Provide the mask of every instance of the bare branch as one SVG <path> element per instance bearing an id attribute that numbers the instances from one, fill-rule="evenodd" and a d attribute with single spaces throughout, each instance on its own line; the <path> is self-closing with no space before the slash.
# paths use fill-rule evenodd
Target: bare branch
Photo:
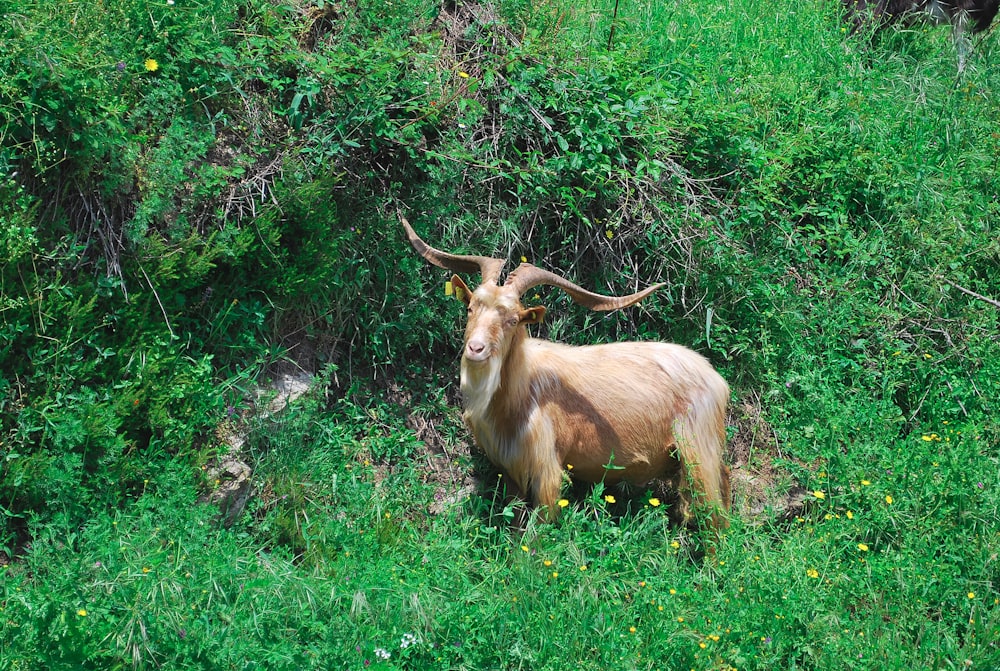
<path id="1" fill-rule="evenodd" d="M 942 276 L 937 276 L 940 280 L 959 290 L 961 292 L 972 297 L 992 305 L 995 307 L 1000 308 L 1000 301 L 983 295 L 965 288 L 950 280 Z"/>

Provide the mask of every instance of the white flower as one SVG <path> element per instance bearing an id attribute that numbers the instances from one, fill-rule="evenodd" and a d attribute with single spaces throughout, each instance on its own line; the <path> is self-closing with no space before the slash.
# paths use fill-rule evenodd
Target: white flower
<path id="1" fill-rule="evenodd" d="M 381 648 L 377 648 L 374 652 L 375 656 L 381 659 L 390 659 L 390 653 L 386 650 Z"/>
<path id="2" fill-rule="evenodd" d="M 420 642 L 420 639 L 414 634 L 407 633 L 403 635 L 400 645 L 401 649 L 405 649 Z"/>

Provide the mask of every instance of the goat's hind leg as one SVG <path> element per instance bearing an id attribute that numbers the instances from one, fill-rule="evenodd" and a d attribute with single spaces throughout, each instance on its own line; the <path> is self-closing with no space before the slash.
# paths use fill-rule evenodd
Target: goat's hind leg
<path id="1" fill-rule="evenodd" d="M 683 527 L 690 526 L 694 519 L 693 506 L 693 501 L 695 494 L 692 489 L 690 480 L 685 468 L 682 464 L 678 464 L 676 470 L 664 479 L 669 485 L 675 498 L 668 514 L 673 524 Z"/>

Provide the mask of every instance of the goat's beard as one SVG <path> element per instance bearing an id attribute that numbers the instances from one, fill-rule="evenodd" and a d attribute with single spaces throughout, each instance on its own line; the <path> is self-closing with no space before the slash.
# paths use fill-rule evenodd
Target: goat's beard
<path id="1" fill-rule="evenodd" d="M 497 352 L 485 361 L 481 362 L 469 362 L 464 356 L 461 363 L 460 386 L 463 398 L 463 404 L 466 414 L 476 417 L 483 417 L 501 383 L 501 374 L 503 359 Z"/>

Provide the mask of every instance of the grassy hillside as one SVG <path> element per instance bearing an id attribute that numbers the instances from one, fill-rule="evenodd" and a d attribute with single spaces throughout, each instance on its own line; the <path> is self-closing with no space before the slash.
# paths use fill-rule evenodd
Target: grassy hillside
<path id="1" fill-rule="evenodd" d="M 988 669 L 1000 667 L 1000 419 L 1000 200 L 1000 85 L 995 34 L 983 35 L 961 76 L 946 29 L 915 29 L 848 38 L 833 3 L 811 0 L 789 10 L 764 2 L 617 3 L 506 2 L 200 0 L 99 2 L 0 2 L 0 668 L 535 669 Z M 633 338 L 677 341 L 705 353 L 732 385 L 729 455 L 736 483 L 733 521 L 712 562 L 702 559 L 702 533 L 670 525 L 667 491 L 568 487 L 561 521 L 514 531 L 501 479 L 479 457 L 457 415 L 457 374 L 463 312 L 441 289 L 445 274 L 412 253 L 397 222 L 401 211 L 435 247 L 533 261 L 598 291 L 621 294 L 660 280 L 668 285 L 638 307 L 597 318 L 552 289 L 525 298 L 550 308 L 541 336 L 580 344 Z M 236 435 L 253 474 L 250 504 L 232 526 L 222 525 L 210 495 L 227 484 L 216 468 Z M 311 392 L 275 414 L 259 390 L 287 371 L 313 375 Z"/>

